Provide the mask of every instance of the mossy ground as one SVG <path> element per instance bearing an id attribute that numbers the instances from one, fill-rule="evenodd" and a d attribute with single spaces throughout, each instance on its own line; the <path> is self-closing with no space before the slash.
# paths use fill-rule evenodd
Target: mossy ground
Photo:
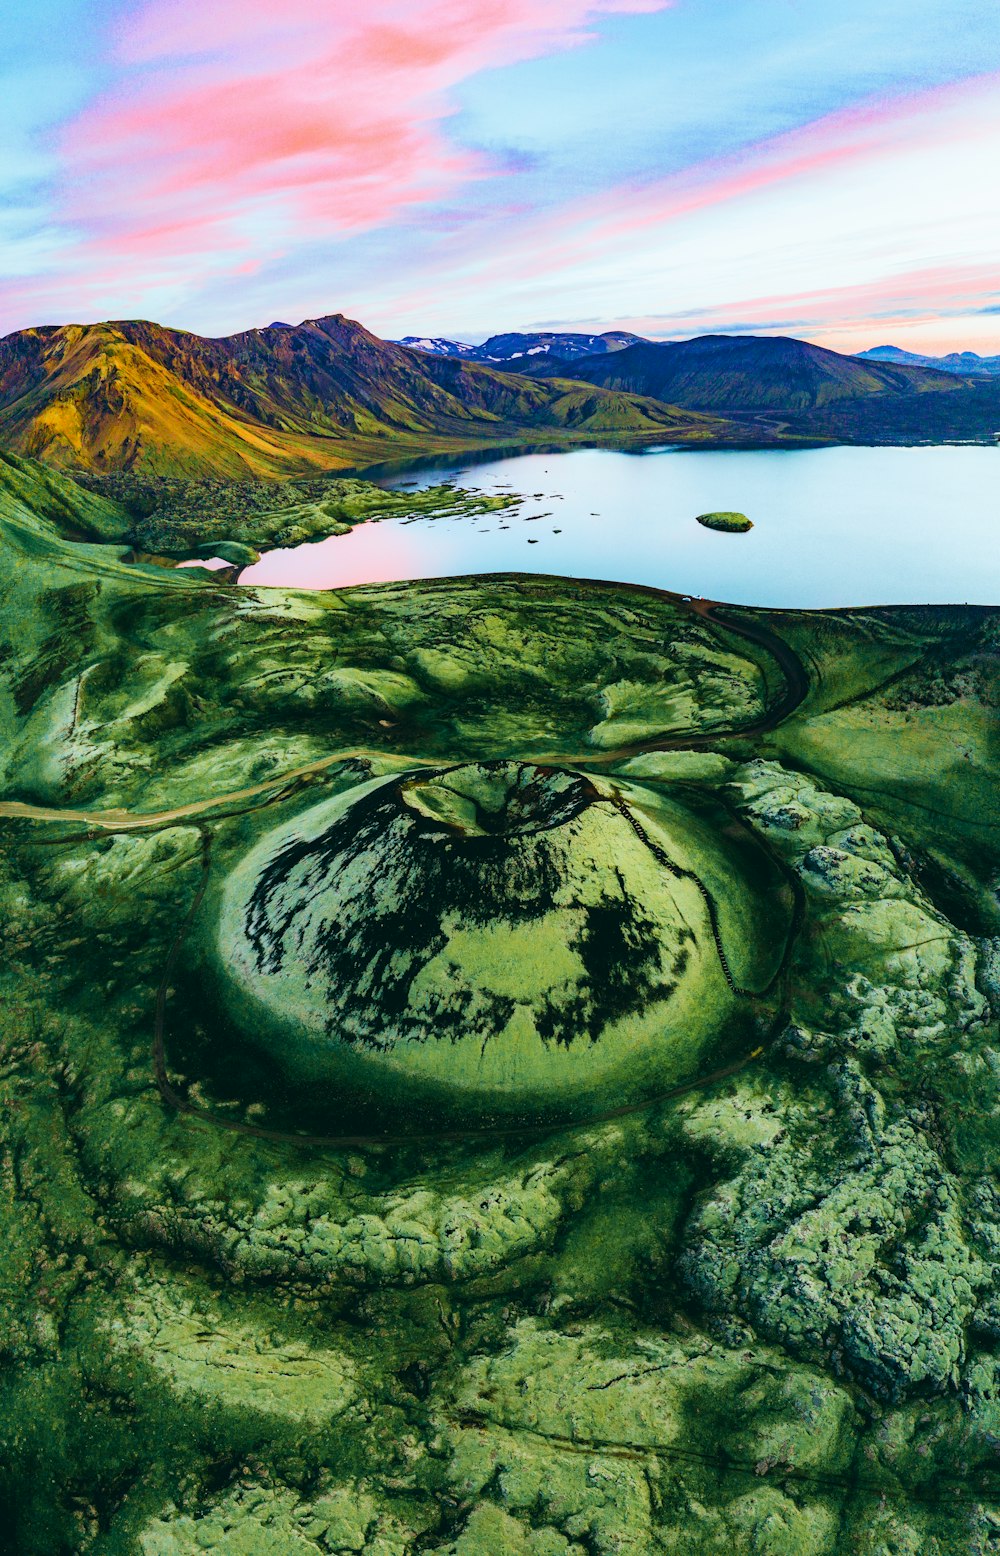
<path id="1" fill-rule="evenodd" d="M 483 579 L 310 594 L 255 592 L 124 560 L 106 500 L 24 465 L 0 521 L 0 924 L 0 1549 L 26 1556 L 367 1552 L 367 1556 L 722 1556 L 974 1556 L 998 1548 L 998 1439 L 1000 1008 L 997 613 L 980 610 L 700 615 L 665 596 L 554 580 Z M 509 759 L 621 789 L 644 832 L 697 856 L 735 984 L 773 991 L 746 1006 L 745 1029 L 703 1044 L 703 1085 L 623 1113 L 564 1126 L 326 1142 L 301 1096 L 281 1095 L 267 1058 L 240 1047 L 195 981 L 194 955 L 223 886 L 262 839 L 373 780 L 414 781 L 421 811 L 490 832 L 488 797 L 473 785 L 442 798 L 420 774 Z M 768 634 L 794 649 L 809 673 L 808 697 L 771 728 L 784 689 Z M 156 1085 L 152 1052 L 159 990 L 166 1004 L 168 1078 L 184 1107 L 170 1106 Z M 787 959 L 779 930 L 799 908 Z"/>
<path id="2" fill-rule="evenodd" d="M 191 559 L 219 557 L 239 567 L 252 562 L 260 549 L 293 546 L 348 531 L 361 522 L 404 516 L 471 516 L 516 506 L 519 498 L 468 492 L 448 484 L 404 492 L 386 489 L 367 481 L 338 476 L 283 481 L 244 481 L 143 475 L 123 472 L 103 475 L 79 473 L 79 489 L 102 500 L 99 518 L 91 519 L 96 536 L 125 540 L 140 554 Z M 5 457 L 12 473 L 37 469 L 32 461 L 20 461 L 9 455 Z"/>

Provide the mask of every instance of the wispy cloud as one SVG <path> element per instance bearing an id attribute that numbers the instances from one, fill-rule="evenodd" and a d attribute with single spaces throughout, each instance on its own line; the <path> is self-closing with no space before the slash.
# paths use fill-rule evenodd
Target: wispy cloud
<path id="1" fill-rule="evenodd" d="M 1000 156 L 1000 76 L 991 75 L 957 86 L 874 100 L 740 149 L 739 155 L 706 160 L 668 178 L 618 187 L 551 212 L 453 252 L 450 308 L 483 293 L 496 297 L 499 314 L 533 276 L 536 302 L 558 304 L 568 295 L 589 298 L 595 322 L 651 317 L 638 299 L 662 301 L 658 334 L 680 333 L 691 320 L 700 329 L 787 318 L 821 333 L 863 326 L 864 318 L 972 315 L 995 295 L 1000 233 L 1000 209 L 987 196 Z M 440 329 L 433 287 L 402 287 L 390 306 L 403 320 L 422 319 L 421 328 Z M 551 286 L 538 281 L 538 255 L 543 255 Z"/>
<path id="2" fill-rule="evenodd" d="M 1 166 L 0 328 L 58 319 L 142 314 L 213 331 L 341 308 L 385 333 L 479 334 L 574 315 L 590 324 L 651 320 L 643 329 L 665 336 L 709 328 L 783 328 L 850 345 L 898 327 L 916 335 L 947 327 L 973 345 L 994 333 L 1000 207 L 991 195 L 1000 154 L 1000 73 L 1000 48 L 987 0 L 843 0 L 836 17 L 802 6 L 781 17 L 757 0 L 488 0 L 153 0 L 137 5 L 117 0 L 118 28 L 80 70 L 61 77 L 59 131 L 33 91 L 22 90 Z M 35 0 L 67 17 L 92 15 L 91 0 Z M 714 95 L 713 71 L 733 92 Z M 78 110 L 84 78 L 91 100 Z M 19 65 L 11 79 L 35 79 Z"/>
<path id="3" fill-rule="evenodd" d="M 132 295 L 139 266 L 146 290 L 175 284 L 185 274 L 192 286 L 272 260 L 297 244 L 369 228 L 457 191 L 466 181 L 492 173 L 490 160 L 453 144 L 444 131 L 454 87 L 477 72 L 583 43 L 601 16 L 662 10 L 669 0 L 401 0 L 334 0 L 212 0 L 153 0 L 118 39 L 116 85 L 67 126 L 60 139 L 55 218 L 64 228 L 65 246 L 59 280 L 39 279 L 30 300 Z"/>

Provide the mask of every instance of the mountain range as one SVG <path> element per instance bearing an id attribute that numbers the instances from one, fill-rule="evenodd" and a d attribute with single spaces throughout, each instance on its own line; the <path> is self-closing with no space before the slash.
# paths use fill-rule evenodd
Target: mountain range
<path id="1" fill-rule="evenodd" d="M 460 450 L 497 442 L 569 442 L 615 437 L 680 440 L 725 435 L 718 420 L 669 408 L 660 402 L 555 377 L 544 383 L 452 358 L 419 353 L 380 339 L 342 315 L 336 314 L 291 326 L 281 323 L 215 340 L 143 321 L 45 327 L 17 331 L 0 340 L 0 443 L 16 452 L 66 467 L 232 477 L 272 476 L 362 465 L 422 452 Z"/>
<path id="2" fill-rule="evenodd" d="M 596 385 L 673 401 L 706 411 L 799 413 L 839 400 L 958 389 L 961 381 L 924 368 L 869 362 L 789 337 L 707 335 L 680 342 L 636 344 L 613 354 L 587 357 L 572 363 L 573 377 Z M 557 363 L 548 362 L 524 368 L 543 377 L 557 372 Z"/>
<path id="3" fill-rule="evenodd" d="M 752 443 L 815 442 L 901 443 L 991 439 L 1000 434 L 1000 375 L 994 372 L 992 359 L 959 352 L 943 359 L 922 359 L 893 347 L 879 347 L 852 357 L 787 336 L 707 335 L 684 341 L 656 342 L 623 334 L 612 337 L 573 336 L 574 348 L 587 341 L 601 341 L 599 348 L 569 360 L 557 357 L 555 343 L 567 338 L 547 334 L 491 337 L 492 342 L 515 342 L 522 356 L 506 365 L 538 381 L 557 375 L 725 418 L 725 441 L 741 438 Z M 437 350 L 448 350 L 456 343 L 436 341 Z"/>
<path id="4" fill-rule="evenodd" d="M 992 440 L 1000 435 L 1000 378 L 848 356 L 789 337 L 709 335 L 679 342 L 637 344 L 615 353 L 580 359 L 562 369 L 577 381 L 658 399 L 704 413 L 724 416 L 728 423 L 743 428 L 745 439 L 758 442 L 809 441 L 864 444 Z M 542 379 L 559 370 L 553 361 L 535 359 L 522 370 Z"/>
<path id="5" fill-rule="evenodd" d="M 456 357 L 491 364 L 519 362 L 519 371 L 524 360 L 538 356 L 556 358 L 564 362 L 583 357 L 617 351 L 638 343 L 645 343 L 644 338 L 624 331 L 609 331 L 602 334 L 543 332 L 516 332 L 494 335 L 478 346 L 438 337 L 405 337 L 397 343 L 428 354 Z"/>
<path id="6" fill-rule="evenodd" d="M 1000 376 L 1000 356 L 983 357 L 972 351 L 954 352 L 940 356 L 932 356 L 916 354 L 891 345 L 882 345 L 859 353 L 859 359 L 928 367 L 947 372 L 965 375 Z"/>
<path id="7" fill-rule="evenodd" d="M 497 444 L 559 447 L 598 442 L 750 444 L 980 440 L 1000 437 L 1000 376 L 979 371 L 964 373 L 873 356 L 850 357 L 789 337 L 712 335 L 661 344 L 614 331 L 602 336 L 501 335 L 472 350 L 508 352 L 501 366 L 437 349 L 458 344 L 419 336 L 419 348 L 379 339 L 354 321 L 335 314 L 293 325 L 280 322 L 216 340 L 137 320 L 23 329 L 0 340 L 0 446 L 64 467 L 99 472 L 131 470 L 147 475 L 209 475 L 226 479 L 271 478 L 363 466 L 419 455 L 457 453 Z M 585 354 L 563 358 L 567 340 Z"/>

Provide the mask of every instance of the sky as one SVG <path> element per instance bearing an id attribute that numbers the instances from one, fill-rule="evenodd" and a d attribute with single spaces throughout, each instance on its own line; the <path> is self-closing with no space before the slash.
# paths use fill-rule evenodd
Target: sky
<path id="1" fill-rule="evenodd" d="M 30 0 L 12 0 L 0 13 L 0 333 L 36 324 L 142 317 L 212 335 L 342 311 L 385 337 L 432 334 L 473 341 L 509 329 L 629 329 L 664 340 L 713 331 L 794 334 L 847 351 L 890 342 L 915 351 L 1000 350 L 1000 9 L 995 0 L 537 0 Z"/>

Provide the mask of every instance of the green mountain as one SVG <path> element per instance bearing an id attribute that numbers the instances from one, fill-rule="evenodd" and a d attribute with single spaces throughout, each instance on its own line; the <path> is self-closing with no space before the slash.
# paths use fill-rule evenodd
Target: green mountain
<path id="1" fill-rule="evenodd" d="M 640 344 L 573 362 L 572 377 L 594 384 L 716 413 L 797 413 L 822 407 L 841 400 L 947 391 L 954 392 L 962 386 L 963 379 L 921 368 L 863 361 L 793 338 L 708 335 L 687 341 Z M 538 368 L 542 377 L 555 369 Z"/>
<path id="2" fill-rule="evenodd" d="M 555 380 L 542 385 L 477 364 L 427 356 L 379 339 L 340 314 L 289 326 L 274 326 L 213 340 L 141 320 L 20 330 L 0 341 L 0 441 L 13 450 L 55 464 L 98 471 L 135 470 L 147 473 L 272 477 L 377 462 L 390 456 L 544 437 L 555 442 L 609 435 L 677 439 L 702 438 L 724 430 L 713 422 L 620 392 Z"/>

